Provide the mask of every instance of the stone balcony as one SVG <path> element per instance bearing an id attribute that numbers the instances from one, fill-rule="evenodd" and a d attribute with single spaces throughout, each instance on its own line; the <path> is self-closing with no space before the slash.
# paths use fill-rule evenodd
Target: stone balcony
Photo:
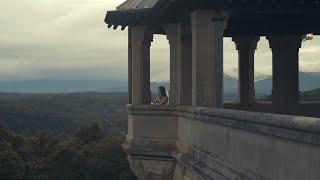
<path id="1" fill-rule="evenodd" d="M 207 108 L 183 106 L 127 105 L 129 115 L 128 122 L 128 135 L 124 148 L 127 152 L 132 169 L 141 180 L 151 180 L 156 179 L 169 180 L 228 179 L 245 179 L 262 180 L 266 179 L 281 180 L 285 179 L 296 180 L 306 179 L 311 180 L 318 180 L 320 176 L 320 119 L 316 118 L 273 114 L 224 109 Z"/>
<path id="2" fill-rule="evenodd" d="M 313 116 L 320 117 L 319 104 L 306 104 L 299 102 L 299 51 L 307 33 L 320 35 L 320 29 L 315 21 L 320 17 L 319 5 L 315 2 L 297 2 L 293 3 L 278 1 L 266 2 L 268 1 L 209 1 L 168 1 L 154 1 L 156 5 L 152 8 L 120 10 L 109 12 L 106 19 L 109 28 L 121 26 L 123 30 L 128 25 L 128 80 L 129 104 L 128 109 L 129 113 L 128 134 L 124 148 L 127 152 L 132 169 L 141 180 L 199 180 L 203 179 L 232 180 L 248 179 L 257 180 L 320 180 L 320 119 L 302 116 Z M 155 34 L 166 35 L 170 49 L 170 68 L 169 106 L 150 106 L 151 98 L 150 92 L 151 66 L 150 49 Z M 255 53 L 259 39 L 263 36 L 267 37 L 272 55 L 272 104 L 256 103 L 255 84 Z M 224 104 L 223 96 L 224 60 L 224 37 L 231 37 L 235 44 L 238 54 L 239 104 Z M 132 5 L 141 2 L 147 3 L 148 0 L 128 0 L 127 3 Z M 224 7 L 222 2 L 228 2 Z"/>

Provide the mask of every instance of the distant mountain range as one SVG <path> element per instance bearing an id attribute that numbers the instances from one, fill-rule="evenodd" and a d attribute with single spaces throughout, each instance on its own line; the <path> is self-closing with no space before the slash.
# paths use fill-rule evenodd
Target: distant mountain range
<path id="1" fill-rule="evenodd" d="M 300 91 L 306 91 L 315 89 L 320 88 L 320 72 L 311 72 L 309 73 L 301 72 L 299 73 Z M 255 83 L 255 88 L 256 92 L 263 94 L 271 94 L 272 88 L 272 77 L 269 76 Z"/>
<path id="2" fill-rule="evenodd" d="M 0 92 L 7 92 L 30 93 L 59 93 L 80 92 L 97 91 L 102 92 L 125 91 L 127 88 L 127 83 L 122 81 L 102 80 L 28 80 L 24 81 L 14 81 L 0 82 Z"/>
<path id="3" fill-rule="evenodd" d="M 27 80 L 25 81 L 14 81 L 0 82 L 0 92 L 7 92 L 30 93 L 58 93 L 81 92 L 87 92 L 91 91 L 100 92 L 127 92 L 127 81 L 103 80 Z M 303 91 L 315 89 L 320 87 L 320 72 L 308 73 L 300 72 L 300 90 Z M 270 94 L 272 89 L 272 77 L 266 76 L 255 82 L 256 94 Z M 225 74 L 224 83 L 224 89 L 226 94 L 236 94 L 238 87 L 238 80 Z M 151 84 L 151 88 L 154 93 L 157 89 L 157 87 L 161 85 L 169 87 L 169 82 L 155 82 Z"/>

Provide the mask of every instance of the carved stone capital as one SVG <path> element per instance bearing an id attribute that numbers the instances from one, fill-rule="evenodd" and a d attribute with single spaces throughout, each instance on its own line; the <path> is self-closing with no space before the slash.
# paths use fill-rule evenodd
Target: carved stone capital
<path id="1" fill-rule="evenodd" d="M 174 23 L 172 24 L 167 24 L 163 26 L 164 29 L 167 35 L 167 38 L 170 44 L 177 43 L 178 43 L 178 41 L 180 33 L 179 34 L 180 30 L 180 24 L 178 23 Z"/>
<path id="2" fill-rule="evenodd" d="M 256 50 L 258 42 L 259 42 L 260 38 L 261 37 L 256 36 L 244 35 L 239 35 L 232 37 L 233 42 L 234 41 L 237 50 L 252 50 L 252 51 Z"/>
<path id="3" fill-rule="evenodd" d="M 132 27 L 131 28 L 131 34 L 132 42 L 135 43 L 144 44 L 142 45 L 148 46 L 150 47 L 153 40 L 153 33 L 151 29 L 146 26 L 134 26 Z"/>
<path id="4" fill-rule="evenodd" d="M 301 35 L 296 34 L 298 35 L 275 35 L 267 36 L 268 41 L 269 41 L 270 48 L 274 51 L 274 50 L 283 49 L 297 49 L 301 48 L 301 46 L 302 40 Z"/>

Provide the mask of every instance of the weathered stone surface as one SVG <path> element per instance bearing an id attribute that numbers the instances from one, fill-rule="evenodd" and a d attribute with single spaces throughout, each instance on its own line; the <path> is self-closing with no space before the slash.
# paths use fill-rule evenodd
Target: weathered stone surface
<path id="1" fill-rule="evenodd" d="M 199 106 L 221 108 L 223 103 L 223 37 L 225 26 L 227 22 L 227 17 L 222 13 L 217 11 L 209 10 L 196 10 L 191 13 L 192 48 L 192 106 Z"/>
<path id="2" fill-rule="evenodd" d="M 278 113 L 283 113 L 291 112 L 299 102 L 299 50 L 302 42 L 300 34 L 288 34 L 286 35 L 271 35 L 266 38 L 269 40 L 270 47 L 272 50 L 273 79 L 273 83 L 272 100 L 274 111 Z"/>
<path id="3" fill-rule="evenodd" d="M 179 139 L 176 143 L 176 146 L 179 151 L 183 153 L 189 153 L 190 149 L 189 148 L 189 144 L 185 141 L 181 141 Z"/>
<path id="4" fill-rule="evenodd" d="M 140 179 L 156 179 L 181 180 L 185 179 L 198 180 L 216 179 L 229 180 L 266 180 L 270 179 L 281 180 L 298 180 L 303 179 L 318 180 L 320 176 L 320 129 L 319 125 L 320 119 L 314 118 L 281 115 L 221 109 L 199 108 L 184 106 L 170 106 L 166 107 L 160 106 L 129 106 L 129 111 L 133 124 L 138 123 L 144 127 L 141 132 L 128 135 L 125 147 L 128 151 L 131 166 Z M 133 125 L 128 128 L 135 128 Z"/>
<path id="5" fill-rule="evenodd" d="M 181 167 L 178 163 L 175 168 L 173 179 L 174 180 L 182 180 L 183 179 L 185 175 L 185 171 L 183 167 Z"/>
<path id="6" fill-rule="evenodd" d="M 239 36 L 233 36 L 232 40 L 236 43 L 236 48 L 238 51 L 239 83 L 239 94 L 240 104 L 245 107 L 251 106 L 255 104 L 255 99 L 254 78 L 254 54 L 257 47 L 257 44 L 260 38 L 260 37 L 249 35 L 243 35 Z"/>
<path id="7" fill-rule="evenodd" d="M 131 33 L 131 52 L 130 57 L 132 61 L 131 66 L 133 72 L 131 78 L 132 89 L 131 87 L 132 93 L 132 104 L 150 104 L 150 96 L 148 96 L 150 92 L 150 47 L 153 37 L 153 33 L 149 30 L 147 26 L 136 26 L 131 28 L 130 27 Z"/>
<path id="8" fill-rule="evenodd" d="M 150 160 L 138 159 L 134 157 L 129 156 L 129 162 L 131 167 L 133 171 L 140 180 L 169 180 L 173 179 L 173 177 L 175 166 L 175 162 L 172 162 L 164 160 L 158 159 L 160 160 Z"/>

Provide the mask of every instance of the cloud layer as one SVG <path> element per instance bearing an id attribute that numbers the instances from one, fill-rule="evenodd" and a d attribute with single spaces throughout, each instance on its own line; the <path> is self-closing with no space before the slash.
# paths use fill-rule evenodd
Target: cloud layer
<path id="1" fill-rule="evenodd" d="M 127 74 L 127 35 L 126 31 L 114 30 L 107 29 L 103 21 L 107 10 L 115 9 L 116 5 L 120 4 L 124 0 L 30 0 L 26 1 L 18 0 L 0 0 L 0 22 L 1 26 L 0 31 L 0 81 L 7 80 L 38 79 L 111 79 L 126 80 Z M 151 65 L 152 75 L 151 79 L 155 81 L 169 80 L 169 46 L 165 36 L 155 36 L 151 52 Z M 320 71 L 320 61 L 318 58 L 320 54 L 320 39 L 318 37 L 313 41 L 304 43 L 300 55 L 300 66 L 303 71 Z M 256 74 L 271 74 L 271 52 L 265 39 L 262 39 L 259 43 L 258 49 L 256 55 Z M 233 76 L 237 76 L 237 53 L 232 40 L 225 38 L 225 72 Z"/>

